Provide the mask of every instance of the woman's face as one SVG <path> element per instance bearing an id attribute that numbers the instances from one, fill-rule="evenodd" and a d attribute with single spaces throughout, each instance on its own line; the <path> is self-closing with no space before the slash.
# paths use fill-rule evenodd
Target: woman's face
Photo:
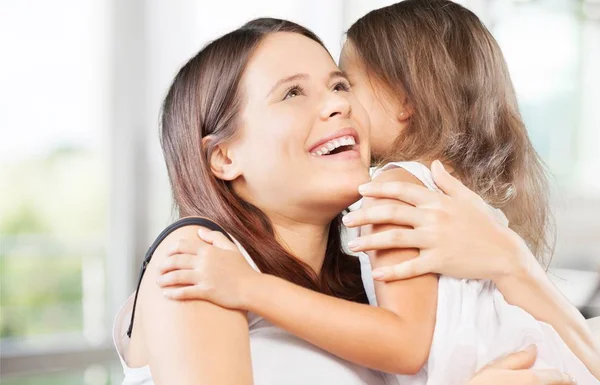
<path id="1" fill-rule="evenodd" d="M 405 127 L 410 114 L 401 101 L 406 99 L 404 90 L 397 90 L 393 95 L 375 79 L 369 76 L 354 49 L 351 42 L 347 41 L 344 45 L 340 58 L 340 67 L 348 77 L 352 85 L 354 95 L 368 112 L 371 123 L 371 133 L 370 140 L 372 155 L 375 162 L 377 161 L 389 151 L 393 142 Z"/>
<path id="2" fill-rule="evenodd" d="M 325 223 L 359 198 L 357 187 L 368 180 L 368 166 L 370 161 L 369 134 L 370 124 L 365 110 L 350 90 L 349 82 L 339 70 L 327 51 L 317 42 L 296 33 L 274 33 L 264 39 L 254 53 L 246 68 L 241 85 L 244 103 L 240 116 L 240 136 L 230 144 L 230 151 L 240 175 L 232 181 L 234 190 L 244 199 L 258 207 L 269 215 L 279 215 L 296 220 Z"/>

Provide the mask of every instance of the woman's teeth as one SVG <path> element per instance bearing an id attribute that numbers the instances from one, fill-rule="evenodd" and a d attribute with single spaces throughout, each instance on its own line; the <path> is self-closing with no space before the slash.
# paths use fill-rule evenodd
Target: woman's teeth
<path id="1" fill-rule="evenodd" d="M 329 141 L 325 143 L 320 147 L 318 149 L 311 152 L 312 155 L 320 156 L 329 154 L 336 149 L 343 146 L 355 146 L 356 142 L 353 136 L 345 136 L 343 137 L 337 138 Z"/>

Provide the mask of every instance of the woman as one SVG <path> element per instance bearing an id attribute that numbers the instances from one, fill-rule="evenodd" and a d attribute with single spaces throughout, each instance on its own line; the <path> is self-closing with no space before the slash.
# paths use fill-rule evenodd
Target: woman
<path id="1" fill-rule="evenodd" d="M 177 76 L 165 103 L 163 115 L 163 144 L 176 199 L 182 216 L 207 216 L 217 221 L 244 246 L 262 271 L 274 273 L 302 286 L 359 302 L 364 302 L 364 292 L 357 285 L 357 263 L 343 254 L 339 246 L 339 212 L 357 199 L 356 186 L 368 179 L 368 120 L 361 106 L 347 90 L 347 84 L 324 49 L 310 32 L 290 23 L 273 21 L 256 21 L 212 43 L 186 65 Z M 249 342 L 252 346 L 252 364 L 256 383 L 378 383 L 379 375 L 330 356 L 252 316 L 200 302 L 173 302 L 164 298 L 153 281 L 158 275 L 158 267 L 166 258 L 166 247 L 173 239 L 195 237 L 195 227 L 182 227 L 169 234 L 155 252 L 146 269 L 147 279 L 141 281 L 132 337 L 124 358 L 130 368 L 126 381 L 137 383 L 229 383 L 252 383 Z M 327 159 L 314 159 L 311 150 L 331 134 L 354 138 L 351 148 Z M 525 368 L 531 353 L 511 357 L 477 376 L 472 381 L 489 381 L 489 376 L 504 375 L 507 368 Z M 312 96 L 300 103 L 293 97 L 305 91 Z M 261 154 L 270 156 L 272 161 L 258 161 Z M 299 366 L 299 357 L 309 366 Z M 117 322 L 117 336 L 123 330 Z M 313 271 L 320 271 L 321 281 Z M 293 81 L 304 82 L 301 87 Z"/>

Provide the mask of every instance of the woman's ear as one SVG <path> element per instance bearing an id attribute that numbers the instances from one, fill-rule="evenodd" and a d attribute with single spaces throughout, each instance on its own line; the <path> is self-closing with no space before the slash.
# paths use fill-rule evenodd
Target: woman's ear
<path id="1" fill-rule="evenodd" d="M 241 162 L 237 162 L 234 152 L 229 144 L 217 144 L 212 151 L 209 160 L 211 172 L 218 178 L 227 181 L 231 181 L 242 175 Z M 202 144 L 205 148 L 209 145 L 208 141 L 215 140 L 211 135 L 202 138 Z"/>

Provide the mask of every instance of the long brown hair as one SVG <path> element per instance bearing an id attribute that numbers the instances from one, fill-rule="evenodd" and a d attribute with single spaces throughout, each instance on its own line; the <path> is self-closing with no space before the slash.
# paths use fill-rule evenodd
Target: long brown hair
<path id="1" fill-rule="evenodd" d="M 238 134 L 238 119 L 244 96 L 240 84 L 245 67 L 259 44 L 267 35 L 277 32 L 298 33 L 323 45 L 317 36 L 307 29 L 288 21 L 265 18 L 255 20 L 211 42 L 185 64 L 177 74 L 164 101 L 162 110 L 161 141 L 176 206 L 181 217 L 200 216 L 213 220 L 236 238 L 252 257 L 262 272 L 277 276 L 304 287 L 341 298 L 366 303 L 367 299 L 360 279 L 360 267 L 357 258 L 344 254 L 341 243 L 341 215 L 337 216 L 331 223 L 325 257 L 320 276 L 306 264 L 289 253 L 277 242 L 272 223 L 262 211 L 236 195 L 228 182 L 217 178 L 211 173 L 209 159 L 217 144 L 232 140 Z M 210 135 L 212 139 L 202 144 L 202 138 Z"/>
<path id="2" fill-rule="evenodd" d="M 547 193 L 547 182 L 543 166 L 529 139 L 518 109 L 515 93 L 502 53 L 496 41 L 475 14 L 458 4 L 444 0 L 408 0 L 370 12 L 350 27 L 347 36 L 360 61 L 374 80 L 391 91 L 404 90 L 413 112 L 407 127 L 400 133 L 385 160 L 431 160 L 439 158 L 453 167 L 463 182 L 492 205 L 503 210 L 510 222 L 510 227 L 523 237 L 535 255 L 540 258 L 551 249 L 546 233 L 550 222 Z"/>

